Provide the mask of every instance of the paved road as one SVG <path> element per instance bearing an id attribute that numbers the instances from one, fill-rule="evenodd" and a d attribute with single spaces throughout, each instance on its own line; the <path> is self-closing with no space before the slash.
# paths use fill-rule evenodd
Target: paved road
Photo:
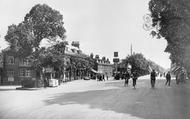
<path id="1" fill-rule="evenodd" d="M 168 87 L 164 85 L 165 80 L 157 80 L 156 89 L 151 89 L 149 80 L 143 79 L 139 79 L 137 82 L 137 89 L 135 90 L 131 87 L 132 82 L 130 81 L 130 87 L 123 87 L 123 81 L 114 81 L 98 82 L 93 80 L 83 81 L 85 80 L 80 80 L 66 83 L 58 87 L 54 88 L 49 88 L 38 90 L 31 91 L 17 90 L 0 90 L 0 119 L 190 119 L 190 81 L 186 84 L 176 86 L 174 81 L 172 82 L 172 86 Z"/>

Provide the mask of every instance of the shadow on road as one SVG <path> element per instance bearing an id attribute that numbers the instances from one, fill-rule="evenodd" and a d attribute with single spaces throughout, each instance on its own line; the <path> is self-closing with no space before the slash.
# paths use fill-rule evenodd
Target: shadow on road
<path id="1" fill-rule="evenodd" d="M 58 104 L 63 106 L 66 105 L 73 104 L 88 105 L 93 109 L 98 108 L 104 110 L 110 110 L 119 113 L 129 114 L 138 117 L 145 119 L 162 119 L 166 118 L 168 119 L 178 117 L 184 117 L 184 119 L 189 116 L 190 108 L 189 94 L 190 94 L 187 90 L 179 89 L 180 88 L 174 89 L 168 88 L 164 86 L 161 88 L 159 87 L 153 90 L 149 88 L 145 87 L 137 88 L 139 89 L 133 91 L 131 87 L 127 88 L 123 86 L 122 82 L 109 82 L 104 84 L 106 85 L 104 86 L 112 86 L 121 87 L 116 89 L 100 90 L 93 90 L 82 92 L 65 93 L 65 94 L 61 93 L 49 98 L 48 100 L 45 100 L 46 105 Z M 158 81 L 158 83 L 163 83 L 163 81 Z"/>
<path id="2" fill-rule="evenodd" d="M 0 91 L 13 91 L 17 89 L 15 89 L 0 89 Z"/>

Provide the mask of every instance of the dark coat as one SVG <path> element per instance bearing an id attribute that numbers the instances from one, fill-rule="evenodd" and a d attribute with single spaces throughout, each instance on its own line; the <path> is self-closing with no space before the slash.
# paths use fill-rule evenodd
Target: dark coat
<path id="1" fill-rule="evenodd" d="M 156 72 L 154 71 L 152 71 L 150 76 L 151 80 L 155 80 L 156 78 Z"/>
<path id="2" fill-rule="evenodd" d="M 169 80 L 171 79 L 171 77 L 170 73 L 167 73 L 166 75 L 166 79 Z"/>

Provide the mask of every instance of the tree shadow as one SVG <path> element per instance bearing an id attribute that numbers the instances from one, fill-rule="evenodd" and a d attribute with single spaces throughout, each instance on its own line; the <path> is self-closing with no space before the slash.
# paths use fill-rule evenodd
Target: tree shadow
<path id="1" fill-rule="evenodd" d="M 106 87 L 111 87 L 113 88 L 95 90 L 91 90 L 82 92 L 62 93 L 59 93 L 53 96 L 46 100 L 44 100 L 46 105 L 49 105 L 58 104 L 62 106 L 72 104 L 89 105 L 89 108 L 93 109 L 97 109 L 97 108 L 108 111 L 113 111 L 118 113 L 129 114 L 133 116 L 145 119 L 160 119 L 164 118 L 171 119 L 176 116 L 177 117 L 181 116 L 183 115 L 177 115 L 181 113 L 186 115 L 183 116 L 184 117 L 189 115 L 188 111 L 189 107 L 184 108 L 183 105 L 186 105 L 183 103 L 189 104 L 190 102 L 186 100 L 190 98 L 186 95 L 190 94 L 188 90 L 188 92 L 180 89 L 163 88 L 157 87 L 159 88 L 152 89 L 149 87 L 141 87 L 134 90 L 130 87 L 124 87 L 122 82 L 107 82 L 103 85 Z M 179 111 L 181 109 L 183 110 L 187 108 L 186 112 L 175 113 L 175 111 Z M 171 107 L 169 107 L 165 109 L 165 105 L 171 105 Z M 187 99 L 183 99 L 183 97 L 180 97 L 181 95 L 185 97 L 185 95 Z M 168 93 L 162 97 L 161 97 L 164 93 Z M 177 107 L 177 109 L 172 109 L 173 107 Z M 180 95 L 181 91 L 185 91 L 182 94 L 181 93 Z M 185 102 L 181 102 L 182 98 Z M 171 113 L 167 114 L 167 110 Z M 160 105 L 156 104 L 159 103 Z M 177 104 L 177 106 L 174 105 Z M 118 87 L 116 88 L 113 87 Z M 172 115 L 171 117 L 169 116 Z"/>
<path id="2" fill-rule="evenodd" d="M 97 109 L 97 108 L 108 111 L 113 111 L 118 113 L 129 114 L 133 116 L 148 119 L 155 119 L 150 116 L 150 112 L 148 115 L 146 111 L 143 111 L 139 113 L 140 110 L 143 110 L 144 106 L 141 105 L 143 105 L 137 97 L 138 96 L 133 97 L 135 98 L 134 100 L 130 97 L 127 96 L 133 96 L 135 95 L 135 91 L 139 91 L 139 89 L 136 90 L 130 89 L 132 92 L 131 91 L 128 95 L 126 91 L 129 89 L 122 88 L 124 89 L 120 89 L 116 88 L 118 89 L 97 90 L 94 90 L 82 92 L 77 92 L 61 94 L 61 93 L 51 97 L 49 99 L 45 100 L 45 104 L 48 105 L 58 104 L 64 106 L 62 105 L 76 104 L 85 105 L 89 105 L 91 109 Z"/>

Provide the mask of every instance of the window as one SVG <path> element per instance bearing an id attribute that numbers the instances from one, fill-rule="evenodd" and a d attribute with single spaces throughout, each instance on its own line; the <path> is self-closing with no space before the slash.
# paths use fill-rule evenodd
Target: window
<path id="1" fill-rule="evenodd" d="M 25 74 L 25 70 L 24 69 L 20 69 L 20 76 L 23 76 L 24 78 Z"/>
<path id="2" fill-rule="evenodd" d="M 8 61 L 7 59 L 9 65 L 10 63 L 11 65 L 14 64 L 14 57 L 13 56 L 9 56 L 7 57 Z"/>
<path id="3" fill-rule="evenodd" d="M 20 63 L 22 64 L 20 65 L 29 66 L 30 64 L 30 63 L 28 59 L 21 59 Z"/>
<path id="4" fill-rule="evenodd" d="M 14 71 L 12 70 L 8 71 L 7 72 L 7 76 L 10 77 L 14 77 Z"/>
<path id="5" fill-rule="evenodd" d="M 25 70 L 25 75 L 26 77 L 30 77 L 31 75 L 30 74 L 30 70 Z"/>
<path id="6" fill-rule="evenodd" d="M 23 77 L 30 77 L 31 75 L 31 71 L 27 69 L 20 69 L 20 76 Z"/>

